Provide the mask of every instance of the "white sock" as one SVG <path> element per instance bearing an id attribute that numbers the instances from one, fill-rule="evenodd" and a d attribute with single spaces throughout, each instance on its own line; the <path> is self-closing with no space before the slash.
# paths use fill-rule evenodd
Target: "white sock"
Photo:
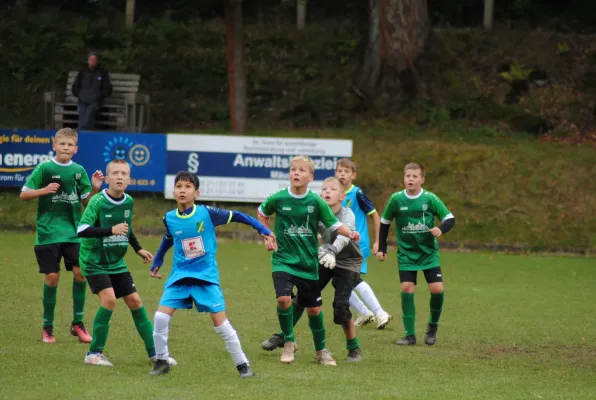
<path id="1" fill-rule="evenodd" d="M 168 341 L 169 325 L 171 317 L 167 314 L 159 311 L 156 311 L 154 319 L 154 330 L 153 334 L 157 358 L 163 360 L 168 360 L 169 358 Z"/>
<path id="2" fill-rule="evenodd" d="M 248 364 L 248 360 L 245 355 L 241 347 L 240 341 L 236 332 L 227 318 L 220 326 L 215 327 L 215 330 L 218 335 L 222 337 L 226 345 L 226 349 L 230 354 L 236 366 L 246 363 Z"/>
<path id="3" fill-rule="evenodd" d="M 372 290 L 372 288 L 365 282 L 363 281 L 354 288 L 362 298 L 367 307 L 371 309 L 376 316 L 385 313 Z"/>
<path id="4" fill-rule="evenodd" d="M 353 290 L 350 296 L 349 301 L 350 306 L 356 310 L 359 314 L 365 315 L 370 313 L 370 311 L 354 291 Z"/>

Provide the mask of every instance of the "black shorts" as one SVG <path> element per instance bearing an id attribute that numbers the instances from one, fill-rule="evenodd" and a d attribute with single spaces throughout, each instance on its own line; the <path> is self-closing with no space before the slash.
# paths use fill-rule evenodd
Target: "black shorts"
<path id="1" fill-rule="evenodd" d="M 429 269 L 421 270 L 424 274 L 427 284 L 434 283 L 443 282 L 441 267 L 434 267 Z M 417 271 L 404 271 L 400 270 L 399 272 L 400 282 L 413 282 L 416 286 L 417 280 Z"/>
<path id="2" fill-rule="evenodd" d="M 109 288 L 113 288 L 116 298 L 124 297 L 136 292 L 137 292 L 133 279 L 129 271 L 124 273 L 95 275 L 87 276 L 87 280 L 90 288 L 93 294 L 97 294 L 103 290 Z"/>
<path id="3" fill-rule="evenodd" d="M 358 272 L 351 271 L 346 269 L 340 268 L 329 269 L 319 265 L 319 285 L 321 293 L 330 281 L 335 289 L 333 307 L 335 308 L 343 304 L 348 304 L 352 292 L 357 284 L 362 281 Z"/>
<path id="4" fill-rule="evenodd" d="M 52 273 L 56 273 L 60 271 L 60 263 L 62 258 L 64 258 L 65 269 L 71 272 L 73 267 L 79 267 L 79 255 L 80 243 L 51 243 L 53 244 L 37 245 L 34 248 L 39 268 L 39 272 L 45 274 Z"/>
<path id="5" fill-rule="evenodd" d="M 293 287 L 297 287 L 297 303 L 302 306 L 308 308 L 321 306 L 322 302 L 321 291 L 319 287 L 319 281 L 315 280 L 310 280 L 298 277 L 285 272 L 277 271 L 279 272 L 273 272 L 272 275 L 276 297 L 288 296 L 292 296 Z"/>

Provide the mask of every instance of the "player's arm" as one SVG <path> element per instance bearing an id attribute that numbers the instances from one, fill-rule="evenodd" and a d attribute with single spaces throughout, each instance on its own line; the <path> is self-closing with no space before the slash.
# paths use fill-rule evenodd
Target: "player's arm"
<path id="1" fill-rule="evenodd" d="M 441 219 L 441 225 L 432 228 L 428 230 L 433 236 L 438 237 L 450 231 L 455 225 L 455 219 L 454 215 L 450 212 L 441 200 L 435 195 L 431 199 L 432 212 Z"/>
<path id="2" fill-rule="evenodd" d="M 150 269 L 151 276 L 161 279 L 162 277 L 158 272 L 163 264 L 164 258 L 169 249 L 173 246 L 174 242 L 173 238 L 170 233 L 166 220 L 165 215 L 162 220 L 165 228 L 165 232 L 162 238 L 162 241 L 158 250 L 153 260 L 153 263 Z"/>
<path id="3" fill-rule="evenodd" d="M 350 243 L 350 238 L 347 236 L 338 234 L 335 239 L 330 245 L 332 246 L 331 250 L 337 255 L 344 248 Z M 350 230 L 350 232 L 355 231 L 355 215 L 351 211 L 345 215 L 340 221 L 342 224 Z"/>
<path id="4" fill-rule="evenodd" d="M 378 260 L 381 261 L 385 260 L 387 255 L 387 242 L 391 221 L 395 218 L 394 211 L 394 197 L 392 196 L 389 201 L 384 210 L 382 218 L 380 220 L 379 235 L 378 233 L 379 244 L 378 251 L 376 255 Z"/>
<path id="5" fill-rule="evenodd" d="M 152 254 L 141 246 L 136 236 L 135 236 L 133 231 L 131 229 L 129 236 L 129 244 L 133 249 L 137 255 L 138 255 L 143 259 L 144 263 L 148 263 L 152 261 L 154 258 Z"/>
<path id="6" fill-rule="evenodd" d="M 92 196 L 98 193 L 104 180 L 104 176 L 102 172 L 98 170 L 95 171 L 90 182 L 88 175 L 83 168 L 81 175 L 80 186 L 80 194 L 81 202 L 83 206 L 87 206 L 88 203 Z"/>
<path id="7" fill-rule="evenodd" d="M 337 234 L 345 236 L 355 241 L 359 241 L 360 237 L 357 231 L 352 231 L 338 220 L 329 206 L 324 201 L 321 197 L 316 197 L 319 204 L 319 221 L 323 223 L 326 227 L 332 231 L 337 231 Z"/>
<path id="8" fill-rule="evenodd" d="M 210 207 L 206 207 L 209 213 L 212 221 L 215 226 L 229 224 L 227 223 L 234 222 L 250 226 L 255 229 L 264 240 L 268 250 L 276 250 L 275 236 L 270 229 L 258 220 L 249 215 L 243 213 L 235 210 L 232 211 Z"/>
<path id="9" fill-rule="evenodd" d="M 49 184 L 46 186 L 42 186 L 43 182 L 43 164 L 40 164 L 35 168 L 23 187 L 19 197 L 22 200 L 32 200 L 47 195 L 56 193 L 59 188 L 59 184 L 54 182 Z"/>
<path id="10" fill-rule="evenodd" d="M 89 238 L 99 238 L 114 235 L 125 235 L 128 231 L 128 224 L 124 223 L 118 224 L 111 227 L 103 227 L 97 226 L 99 213 L 99 199 L 96 195 L 90 202 L 88 206 L 85 210 L 77 228 L 77 233 L 78 237 Z"/>
<path id="11" fill-rule="evenodd" d="M 373 221 L 374 234 L 373 249 L 372 248 L 373 254 L 377 252 L 379 244 L 379 233 L 381 222 L 379 215 L 374 206 L 372 202 L 366 195 L 363 190 L 359 189 L 356 194 L 356 198 L 358 202 L 360 208 L 366 213 L 367 217 L 372 217 Z"/>

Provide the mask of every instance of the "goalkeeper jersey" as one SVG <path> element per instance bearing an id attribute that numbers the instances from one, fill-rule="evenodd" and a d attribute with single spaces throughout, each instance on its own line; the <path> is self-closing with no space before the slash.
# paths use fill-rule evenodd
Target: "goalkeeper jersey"
<path id="1" fill-rule="evenodd" d="M 353 241 L 348 238 L 345 239 L 349 242 L 336 254 L 336 267 L 345 269 L 360 273 L 363 261 L 364 260 L 359 246 Z M 339 211 L 335 214 L 339 221 L 352 231 L 356 230 L 356 222 L 354 214 L 349 208 L 341 207 Z M 334 243 L 338 236 L 337 231 L 327 228 L 321 223 L 319 223 L 319 234 L 320 232 L 323 244 L 334 244 Z"/>
<path id="2" fill-rule="evenodd" d="M 437 240 L 428 230 L 434 226 L 435 216 L 443 221 L 454 217 L 437 195 L 422 189 L 418 195 L 410 197 L 405 190 L 395 193 L 391 196 L 382 216 L 381 223 L 388 224 L 395 220 L 398 245 L 398 265 L 400 270 L 409 271 L 422 270 L 440 266 L 440 260 Z"/>

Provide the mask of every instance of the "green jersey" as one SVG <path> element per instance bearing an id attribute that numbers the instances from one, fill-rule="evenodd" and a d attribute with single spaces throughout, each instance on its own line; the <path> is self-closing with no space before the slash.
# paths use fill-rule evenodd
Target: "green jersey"
<path id="1" fill-rule="evenodd" d="M 67 163 L 60 163 L 53 158 L 37 165 L 23 186 L 22 191 L 42 189 L 51 183 L 56 183 L 60 185 L 56 193 L 42 196 L 38 198 L 36 226 L 36 245 L 42 245 L 54 243 L 77 243 L 81 241 L 77 236 L 77 227 L 82 213 L 80 200 L 88 197 L 92 189 L 87 173 L 82 166 L 71 161 Z"/>
<path id="2" fill-rule="evenodd" d="M 80 222 L 78 230 L 82 231 L 89 227 L 99 227 L 106 228 L 122 223 L 127 223 L 129 227 L 127 235 L 114 235 L 98 238 L 83 238 L 80 250 L 80 267 L 84 276 L 122 273 L 128 271 L 124 258 L 128 248 L 131 230 L 134 201 L 127 193 L 121 200 L 117 201 L 112 198 L 103 190 L 91 198 Z"/>
<path id="3" fill-rule="evenodd" d="M 435 194 L 422 190 L 417 196 L 411 196 L 404 190 L 392 195 L 382 215 L 381 223 L 389 225 L 394 218 L 396 222 L 396 233 L 398 241 L 398 265 L 400 270 L 409 271 L 423 270 L 440 266 L 440 260 L 437 240 L 429 231 L 434 225 L 435 216 L 443 221 L 454 217 L 444 204 Z"/>
<path id="4" fill-rule="evenodd" d="M 338 229 L 341 225 L 330 208 L 319 195 L 314 193 L 308 189 L 304 195 L 296 195 L 291 192 L 289 187 L 271 195 L 259 208 L 259 213 L 266 217 L 276 214 L 274 230 L 279 248 L 272 256 L 273 272 L 285 272 L 298 277 L 311 280 L 318 280 L 318 249 L 319 245 L 317 235 L 319 221 L 332 230 Z"/>

